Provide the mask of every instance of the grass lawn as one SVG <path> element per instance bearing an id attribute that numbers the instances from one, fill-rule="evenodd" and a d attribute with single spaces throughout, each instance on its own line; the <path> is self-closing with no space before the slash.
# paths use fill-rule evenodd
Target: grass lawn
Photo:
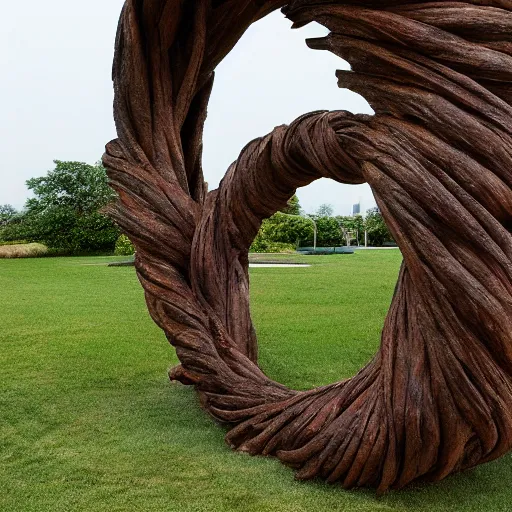
<path id="1" fill-rule="evenodd" d="M 224 432 L 199 409 L 193 389 L 168 382 L 165 370 L 176 361 L 172 348 L 149 318 L 133 267 L 109 268 L 103 264 L 113 258 L 59 258 L 23 260 L 0 260 L 1 319 L 0 346 L 0 512 L 137 511 L 152 512 L 233 511 L 256 512 L 407 511 L 512 511 L 512 456 L 436 484 L 391 493 L 378 500 L 371 490 L 347 491 L 318 482 L 296 483 L 292 471 L 271 458 L 253 458 L 230 451 L 223 442 Z M 260 340 L 261 367 L 272 377 L 301 390 L 352 375 L 376 352 L 383 320 L 392 294 L 400 262 L 399 251 L 362 251 L 352 255 L 300 257 L 314 266 L 307 268 L 259 268 L 251 270 L 253 314 Z"/>

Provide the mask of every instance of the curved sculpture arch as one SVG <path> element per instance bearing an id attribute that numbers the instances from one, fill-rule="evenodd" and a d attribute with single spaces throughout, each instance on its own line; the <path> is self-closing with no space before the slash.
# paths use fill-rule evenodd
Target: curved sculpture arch
<path id="1" fill-rule="evenodd" d="M 111 212 L 137 248 L 136 266 L 151 315 L 175 347 L 181 364 L 170 372 L 171 378 L 196 387 L 206 411 L 230 428 L 226 441 L 234 448 L 254 454 L 274 455 L 297 470 L 298 479 L 319 477 L 351 487 L 372 486 L 383 492 L 419 480 L 437 481 L 450 474 L 499 457 L 512 448 L 512 18 L 512 0 L 470 0 L 435 2 L 404 0 L 293 0 L 289 3 L 279 0 L 127 0 L 120 20 L 113 73 L 118 139 L 107 145 L 104 162 L 120 199 Z M 368 183 L 404 257 L 395 293 L 382 333 L 381 347 L 375 358 L 352 379 L 304 392 L 292 390 L 267 378 L 257 366 L 257 343 L 249 312 L 248 249 L 263 219 L 283 207 L 296 190 L 322 176 L 344 183 Z M 363 95 L 373 107 L 376 116 L 354 115 L 344 112 L 313 112 L 248 144 L 228 170 L 218 189 L 207 193 L 201 169 L 202 133 L 215 68 L 251 23 L 281 6 L 296 28 L 315 20 L 330 29 L 328 37 L 307 41 L 311 48 L 331 51 L 352 63 L 352 72 L 338 71 L 339 84 Z"/>

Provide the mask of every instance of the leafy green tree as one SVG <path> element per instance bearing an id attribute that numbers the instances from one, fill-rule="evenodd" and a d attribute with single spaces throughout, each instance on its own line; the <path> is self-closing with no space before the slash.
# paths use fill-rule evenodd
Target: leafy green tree
<path id="1" fill-rule="evenodd" d="M 17 211 L 9 205 L 4 205 L 1 209 L 4 214 L 0 214 L 0 241 L 5 242 L 24 241 L 31 240 L 30 231 L 31 233 L 30 220 L 24 211 L 19 212 Z"/>
<path id="2" fill-rule="evenodd" d="M 16 209 L 11 205 L 10 204 L 6 204 L 4 205 L 0 205 L 0 226 L 4 226 L 8 224 L 17 214 L 18 213 Z"/>
<path id="3" fill-rule="evenodd" d="M 4 242 L 21 241 L 32 241 L 31 231 L 31 219 L 27 216 L 25 212 L 19 212 L 0 226 L 0 241 Z"/>
<path id="4" fill-rule="evenodd" d="M 296 247 L 300 244 L 312 243 L 313 237 L 313 224 L 304 217 L 286 214 L 281 212 L 278 212 L 268 219 L 264 220 L 255 241 L 261 245 L 264 241 L 268 242 L 290 244 Z"/>
<path id="5" fill-rule="evenodd" d="M 368 234 L 368 244 L 375 246 L 381 246 L 386 243 L 390 243 L 394 241 L 392 236 L 386 224 L 378 207 L 367 210 L 365 221 L 365 228 Z"/>
<path id="6" fill-rule="evenodd" d="M 293 215 L 301 215 L 302 213 L 302 209 L 300 205 L 298 197 L 295 194 L 288 202 L 288 206 L 281 211 L 285 213 Z"/>
<path id="7" fill-rule="evenodd" d="M 361 245 L 364 241 L 364 233 L 365 229 L 364 224 L 364 218 L 360 215 L 353 216 L 337 216 L 336 219 L 340 227 L 344 240 L 344 245 L 351 245 L 354 243 L 357 245 Z"/>
<path id="8" fill-rule="evenodd" d="M 333 216 L 333 212 L 334 210 L 332 205 L 328 204 L 323 204 L 317 209 L 316 216 L 319 217 L 331 217 Z"/>
<path id="9" fill-rule="evenodd" d="M 301 244 L 305 245 L 313 243 L 313 225 L 310 221 L 303 217 L 298 197 L 295 195 L 288 201 L 288 205 L 283 210 L 264 220 L 260 229 L 250 249 L 256 252 L 270 252 L 275 248 L 284 248 L 288 250 L 292 247 L 296 247 Z"/>
<path id="10" fill-rule="evenodd" d="M 115 199 L 115 194 L 109 186 L 105 168 L 99 163 L 92 165 L 80 162 L 64 161 L 55 160 L 55 169 L 48 172 L 46 176 L 31 179 L 27 181 L 27 187 L 31 190 L 35 197 L 27 201 L 26 210 L 32 212 L 43 212 L 50 208 L 63 207 L 71 209 L 79 215 L 92 213 L 96 212 Z"/>
<path id="11" fill-rule="evenodd" d="M 334 217 L 328 216 L 320 216 L 316 215 L 311 217 L 315 220 L 317 227 L 317 247 L 334 247 L 344 245 L 342 234 L 338 221 Z"/>
<path id="12" fill-rule="evenodd" d="M 120 233 L 114 223 L 104 214 L 100 210 L 115 199 L 115 193 L 109 188 L 106 172 L 101 164 L 91 165 L 79 162 L 66 162 L 55 160 L 56 167 L 45 176 L 28 180 L 27 185 L 35 196 L 26 202 L 25 210 L 15 224 L 17 228 L 9 235 L 44 243 L 49 247 L 74 253 L 113 250 Z"/>

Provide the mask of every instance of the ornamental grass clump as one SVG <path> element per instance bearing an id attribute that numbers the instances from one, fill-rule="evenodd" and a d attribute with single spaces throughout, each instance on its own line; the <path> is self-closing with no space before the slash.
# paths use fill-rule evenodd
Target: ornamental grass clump
<path id="1" fill-rule="evenodd" d="M 9 259 L 14 258 L 35 258 L 44 256 L 48 253 L 48 249 L 45 245 L 38 243 L 32 243 L 26 244 L 10 245 L 0 246 L 0 258 L 5 258 Z"/>

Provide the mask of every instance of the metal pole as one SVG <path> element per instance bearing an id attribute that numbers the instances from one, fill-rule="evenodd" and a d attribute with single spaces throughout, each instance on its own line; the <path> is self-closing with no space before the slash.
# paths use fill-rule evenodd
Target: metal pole
<path id="1" fill-rule="evenodd" d="M 313 222 L 314 228 L 314 251 L 316 254 L 317 238 L 317 227 L 316 223 L 313 219 L 309 219 Z"/>
<path id="2" fill-rule="evenodd" d="M 368 234 L 366 229 L 365 231 L 365 248 L 369 247 L 368 246 Z"/>

